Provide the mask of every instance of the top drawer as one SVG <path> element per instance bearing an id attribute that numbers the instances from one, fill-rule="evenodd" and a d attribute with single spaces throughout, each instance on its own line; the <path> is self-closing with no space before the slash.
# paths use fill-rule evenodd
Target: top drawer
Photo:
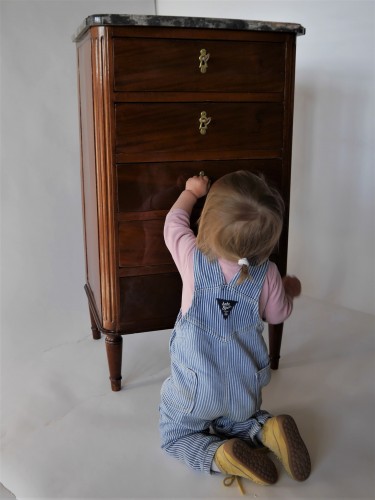
<path id="1" fill-rule="evenodd" d="M 205 40 L 126 38 L 116 37 L 113 40 L 114 50 L 114 91 L 135 91 L 228 92 L 282 92 L 284 87 L 285 65 L 285 44 L 281 42 L 258 42 Z M 204 50 L 208 59 L 205 64 L 201 50 Z"/>

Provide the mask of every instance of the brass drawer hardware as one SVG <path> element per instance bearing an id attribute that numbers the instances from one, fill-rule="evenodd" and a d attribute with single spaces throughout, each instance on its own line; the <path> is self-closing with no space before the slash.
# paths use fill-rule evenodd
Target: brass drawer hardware
<path id="1" fill-rule="evenodd" d="M 205 135 L 207 131 L 207 128 L 208 126 L 211 121 L 211 117 L 207 117 L 207 115 L 206 111 L 202 111 L 199 120 L 199 130 L 202 135 Z"/>
<path id="2" fill-rule="evenodd" d="M 202 49 L 200 50 L 199 63 L 200 61 L 199 68 L 201 72 L 202 73 L 206 73 L 208 65 L 208 61 L 210 57 L 210 54 L 206 52 L 206 49 Z"/>

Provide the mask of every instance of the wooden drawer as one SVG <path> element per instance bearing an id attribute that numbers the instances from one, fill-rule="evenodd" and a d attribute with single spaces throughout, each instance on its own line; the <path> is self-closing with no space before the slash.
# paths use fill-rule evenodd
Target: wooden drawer
<path id="1" fill-rule="evenodd" d="M 151 163 L 134 163 L 117 165 L 118 212 L 142 212 L 160 210 L 169 210 L 183 189 L 188 178 L 197 174 L 202 170 L 208 175 L 212 182 L 232 171 L 244 169 L 263 174 L 269 183 L 281 190 L 282 164 L 280 159 L 275 159 L 224 161 L 187 162 Z M 129 218 L 133 217 L 129 213 Z"/>
<path id="2" fill-rule="evenodd" d="M 279 102 L 245 102 L 231 103 L 223 102 L 179 103 L 164 102 L 166 103 L 118 103 L 115 108 L 116 124 L 116 152 L 118 161 L 136 161 L 171 160 L 233 158 L 251 157 L 251 150 L 281 150 L 283 138 L 283 104 Z M 200 121 L 203 111 L 210 120 L 205 134 L 200 133 Z"/>
<path id="3" fill-rule="evenodd" d="M 164 221 L 164 216 L 152 218 L 152 215 L 150 219 L 129 221 L 119 223 L 119 267 L 133 267 L 153 266 L 169 264 L 174 264 L 169 252 L 164 243 L 163 235 Z"/>
<path id="4" fill-rule="evenodd" d="M 222 92 L 282 92 L 284 87 L 285 69 L 285 43 L 260 42 L 166 39 L 155 39 L 151 41 L 147 38 L 120 38 L 114 38 L 114 91 L 143 91 Z M 202 48 L 210 54 L 205 74 L 201 72 L 199 59 Z"/>
<path id="5" fill-rule="evenodd" d="M 143 331 L 156 330 L 171 328 L 175 322 L 181 303 L 181 296 L 182 288 L 181 279 L 177 271 L 176 272 L 143 276 L 131 276 L 120 279 L 120 301 L 122 305 L 120 313 L 119 327 L 123 333 L 134 333 Z"/>
<path id="6" fill-rule="evenodd" d="M 179 194 L 184 188 L 186 180 L 193 175 L 197 175 L 203 169 L 213 183 L 219 178 L 228 173 L 235 170 L 244 169 L 263 174 L 269 183 L 280 190 L 282 185 L 282 162 L 278 159 L 266 160 L 245 160 L 233 162 L 218 161 L 202 162 L 181 162 L 141 164 L 127 164 L 117 166 L 118 198 L 119 218 L 118 227 L 119 266 L 125 273 L 139 273 L 143 267 L 142 274 L 155 274 L 155 268 L 174 268 L 173 260 L 164 243 L 163 232 L 165 217 Z M 200 198 L 195 206 L 191 218 L 191 227 L 196 233 L 198 219 L 204 202 L 204 198 Z"/>

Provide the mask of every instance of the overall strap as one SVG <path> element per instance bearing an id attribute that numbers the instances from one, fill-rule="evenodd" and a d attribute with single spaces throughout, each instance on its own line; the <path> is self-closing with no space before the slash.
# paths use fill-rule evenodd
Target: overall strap
<path id="1" fill-rule="evenodd" d="M 242 294 L 253 298 L 258 299 L 262 290 L 269 265 L 269 260 L 258 266 L 249 266 L 249 278 L 245 280 L 239 285 L 236 284 L 240 274 L 239 272 L 228 284 L 228 287 L 234 287 L 238 292 Z"/>
<path id="2" fill-rule="evenodd" d="M 256 299 L 258 298 L 262 289 L 269 264 L 269 260 L 258 266 L 249 266 L 249 274 L 250 278 L 245 280 L 241 284 L 237 284 L 241 271 L 239 271 L 227 285 L 226 281 L 220 266 L 217 260 L 210 261 L 197 249 L 195 249 L 194 258 L 194 284 L 195 290 L 208 287 L 224 286 L 235 289 L 236 292 Z"/>
<path id="3" fill-rule="evenodd" d="M 208 287 L 217 286 L 221 286 L 225 285 L 225 278 L 223 274 L 219 264 L 217 260 L 210 261 L 204 256 L 200 250 L 195 249 L 194 256 L 194 286 L 195 290 Z"/>

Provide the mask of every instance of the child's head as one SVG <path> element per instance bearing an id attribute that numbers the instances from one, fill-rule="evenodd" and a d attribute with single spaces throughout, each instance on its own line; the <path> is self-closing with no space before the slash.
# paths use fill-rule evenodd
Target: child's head
<path id="1" fill-rule="evenodd" d="M 199 229 L 197 239 L 197 247 L 211 260 L 221 257 L 234 262 L 244 258 L 259 265 L 267 260 L 279 240 L 283 222 L 284 204 L 280 194 L 274 189 L 268 186 L 264 179 L 248 171 L 237 171 L 224 176 L 214 183 L 209 192 L 199 221 Z M 247 269 L 244 269 L 240 281 L 246 276 Z"/>

